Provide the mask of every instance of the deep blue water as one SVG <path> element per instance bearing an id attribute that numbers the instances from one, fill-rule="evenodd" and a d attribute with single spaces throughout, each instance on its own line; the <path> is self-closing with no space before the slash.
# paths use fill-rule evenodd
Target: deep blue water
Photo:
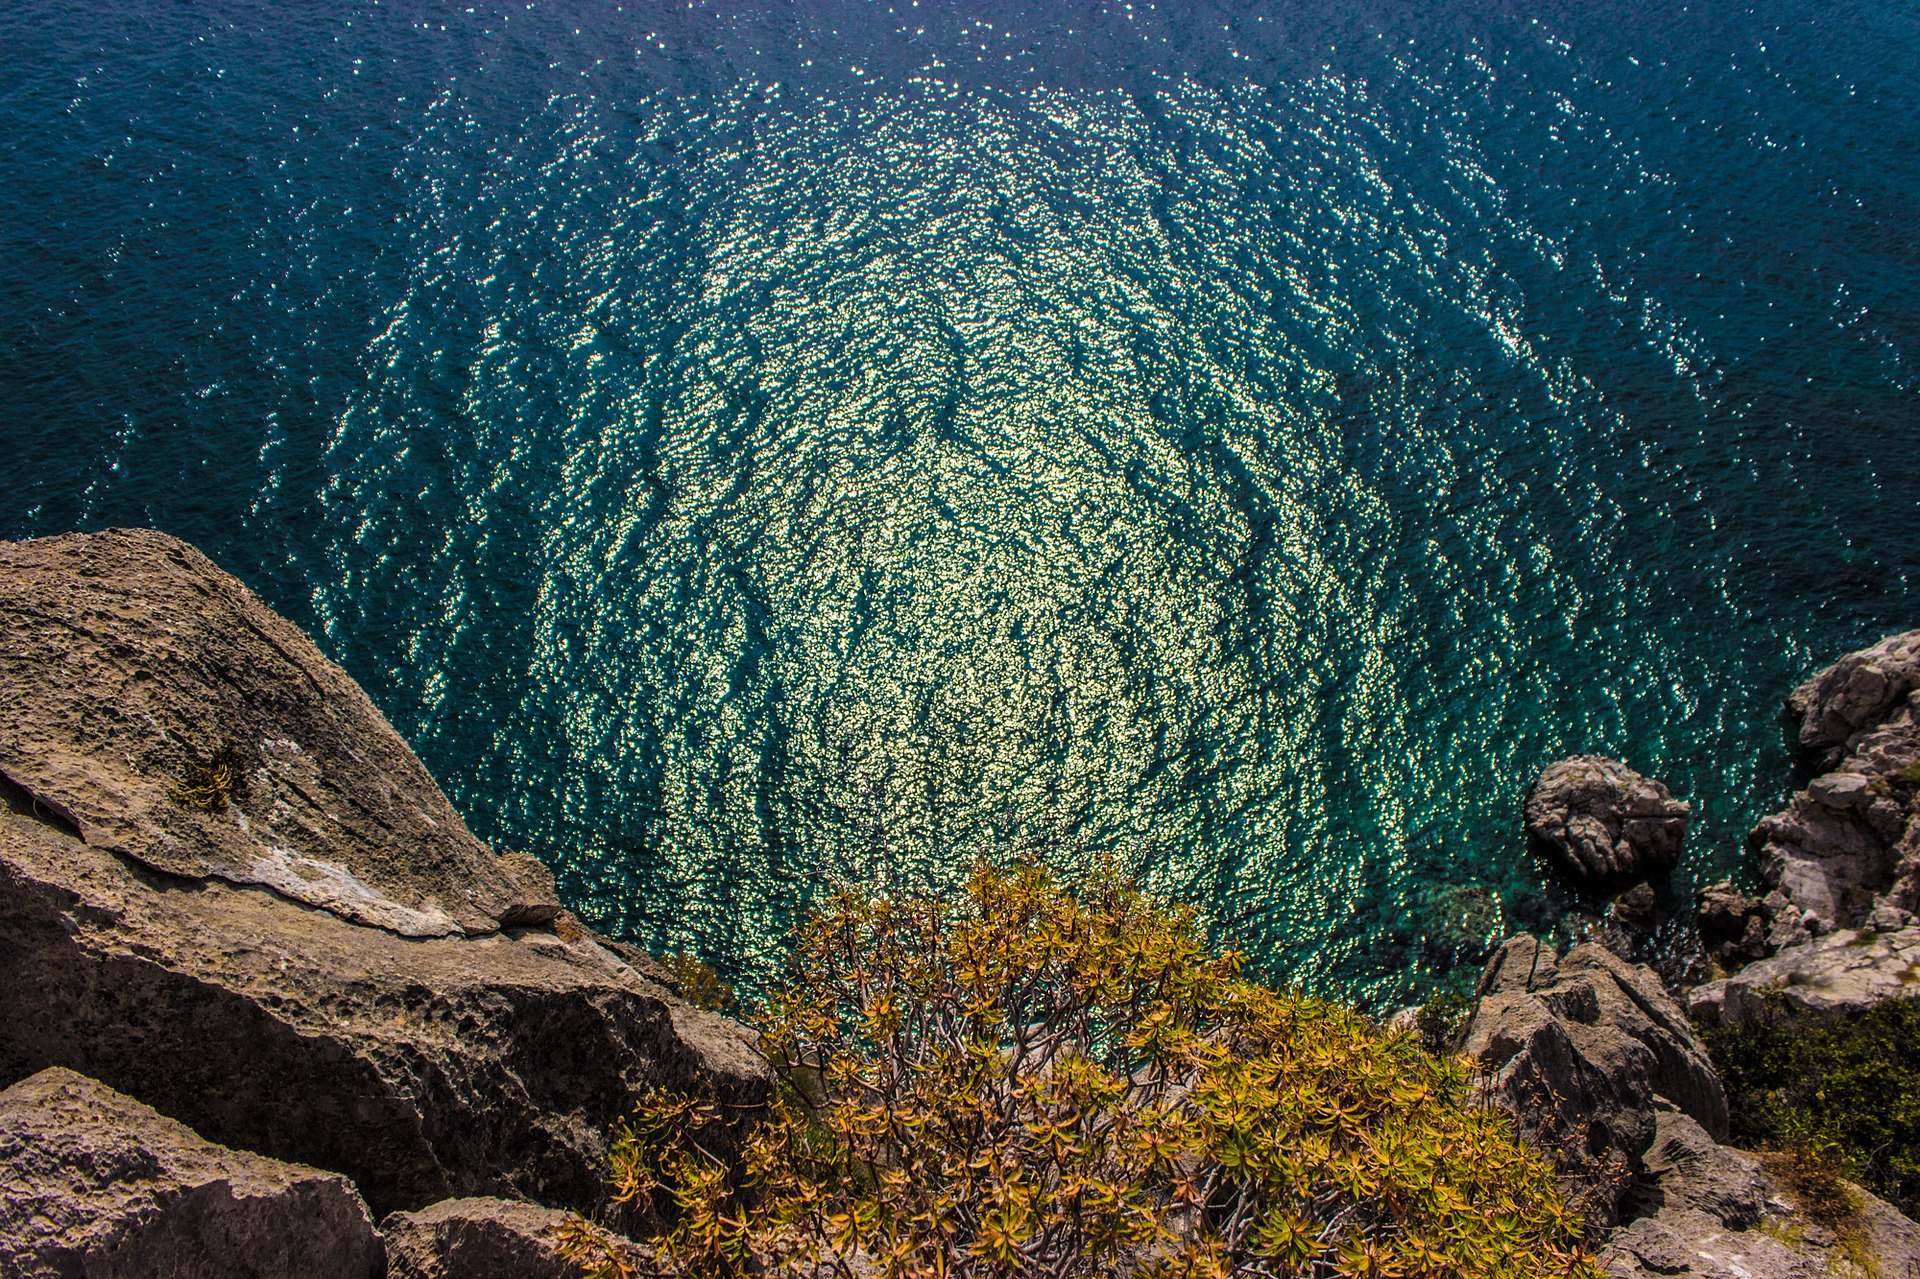
<path id="1" fill-rule="evenodd" d="M 1573 750 L 1614 752 L 1694 801 L 1699 822 L 1675 885 L 1745 870 L 1741 836 L 1791 788 L 1779 700 L 1812 667 L 1920 619 L 1920 18 L 1912 2 L 1100 4 L 279 4 L 15 0 L 0 10 L 0 537 L 148 523 L 193 540 L 304 627 L 371 692 L 484 838 L 547 856 L 582 914 L 658 949 L 694 948 L 750 975 L 824 881 L 941 883 L 983 850 L 1035 846 L 1068 863 L 1112 855 L 1158 889 L 1195 899 L 1272 974 L 1386 1003 L 1434 981 L 1432 904 L 1459 887 L 1497 892 L 1506 926 L 1545 926 L 1559 909 L 1517 836 L 1521 789 L 1542 762 Z"/>

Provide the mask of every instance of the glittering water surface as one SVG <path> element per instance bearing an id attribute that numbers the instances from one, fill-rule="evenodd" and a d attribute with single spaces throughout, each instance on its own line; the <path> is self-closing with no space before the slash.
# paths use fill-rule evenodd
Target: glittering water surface
<path id="1" fill-rule="evenodd" d="M 25 4 L 0 14 L 0 535 L 148 522 L 194 540 L 315 634 L 389 713 L 483 836 L 548 857 L 582 914 L 658 949 L 696 948 L 751 976 L 823 883 L 948 883 L 978 852 L 1034 846 L 1067 863 L 1112 856 L 1160 890 L 1190 898 L 1271 973 L 1382 1004 L 1431 986 L 1475 902 L 1480 930 L 1550 924 L 1560 906 L 1517 838 L 1520 790 L 1543 761 L 1579 749 L 1616 753 L 1695 801 L 1697 829 L 1676 885 L 1742 869 L 1741 834 L 1790 787 L 1778 703 L 1813 665 L 1920 619 L 1920 87 L 1920 14 L 1896 4 L 934 4 Z"/>

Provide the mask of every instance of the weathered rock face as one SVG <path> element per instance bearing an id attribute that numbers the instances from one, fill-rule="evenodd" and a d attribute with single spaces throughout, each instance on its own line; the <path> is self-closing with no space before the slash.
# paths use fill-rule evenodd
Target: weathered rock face
<path id="1" fill-rule="evenodd" d="M 481 1197 L 444 1201 L 417 1212 L 391 1214 L 380 1224 L 386 1247 L 387 1279 L 579 1279 L 582 1267 L 563 1258 L 560 1232 L 569 1215 L 530 1204 Z"/>
<path id="2" fill-rule="evenodd" d="M 277 1279 L 374 1279 L 382 1273 L 382 1248 L 364 1204 L 345 1178 L 210 1144 L 186 1127 L 90 1079 L 56 1068 L 41 1072 L 0 1094 L 0 1273 L 20 1279 L 85 1276 L 89 1279 L 185 1279 L 217 1275 Z"/>
<path id="3" fill-rule="evenodd" d="M 1833 1230 L 1806 1219 L 1768 1168 L 1752 1155 L 1719 1145 L 1689 1117 L 1669 1109 L 1661 1111 L 1634 1207 L 1645 1214 L 1610 1235 L 1600 1256 L 1604 1268 L 1615 1277 L 1692 1275 L 1704 1279 L 1823 1279 L 1833 1275 L 1863 1275 L 1857 1261 L 1866 1260 L 1882 1277 L 1903 1275 L 1920 1266 L 1920 1227 L 1860 1187 L 1851 1187 L 1861 1209 L 1845 1241 Z"/>
<path id="4" fill-rule="evenodd" d="M 1522 808 L 1527 834 L 1577 883 L 1602 883 L 1640 877 L 1670 869 L 1677 860 L 1690 820 L 1690 805 L 1674 799 L 1663 784 L 1642 776 L 1618 762 L 1602 756 L 1576 756 L 1547 765 L 1529 791 Z"/>
<path id="5" fill-rule="evenodd" d="M 1762 820 L 1750 837 L 1768 883 L 1782 891 L 1812 932 L 1858 926 L 1880 909 L 1920 912 L 1920 639 L 1920 631 L 1911 631 L 1847 656 L 1794 691 L 1787 705 L 1800 722 L 1800 745 L 1829 770 L 1794 797 L 1789 809 Z M 1776 940 L 1788 945 L 1805 935 L 1790 930 L 1802 921 L 1794 918 Z"/>
<path id="6" fill-rule="evenodd" d="M 355 683 L 296 629 L 186 543 L 149 530 L 117 530 L 0 545 L 0 772 L 89 843 L 172 874 L 268 885 L 285 896 L 406 935 L 431 936 L 545 922 L 559 910 L 550 879 L 532 858 L 499 858 L 472 836 L 420 763 Z M 172 798 L 195 785 L 204 808 Z"/>
<path id="7" fill-rule="evenodd" d="M 1846 928 L 1785 949 L 1776 955 L 1747 966 L 1728 978 L 1707 983 L 1688 991 L 1688 1009 L 1696 1023 L 1705 1027 L 1754 1025 L 1778 1014 L 1842 1015 L 1860 1012 L 1887 999 L 1920 997 L 1920 927 L 1909 927 L 1886 933 Z"/>
<path id="8" fill-rule="evenodd" d="M 1479 986 L 1479 1001 L 1465 1037 L 1464 1054 L 1491 1071 L 1494 1101 L 1514 1113 L 1522 1129 L 1552 1153 L 1588 1214 L 1601 1222 L 1613 1220 L 1655 1135 L 1656 1096 L 1666 1098 L 1713 1133 L 1725 1135 L 1728 1119 L 1724 1089 L 1684 1015 L 1648 968 L 1628 965 L 1596 943 L 1579 946 L 1561 960 L 1529 935 L 1511 937 L 1489 963 Z"/>
<path id="9" fill-rule="evenodd" d="M 155 533 L 124 532 L 0 545 L 0 958 L 0 1087 L 53 1065 L 96 1077 L 223 1144 L 350 1175 L 377 1212 L 417 1208 L 459 1194 L 497 1194 L 589 1210 L 604 1199 L 605 1131 L 648 1086 L 712 1087 L 725 1101 L 748 1107 L 764 1096 L 769 1078 L 745 1028 L 680 1001 L 591 934 L 504 926 L 555 920 L 551 881 L 532 859 L 498 859 L 472 837 L 419 763 L 352 682 L 292 628 L 188 547 Z M 241 760 L 226 808 L 198 810 L 174 795 L 203 730 Z"/>
<path id="10" fill-rule="evenodd" d="M 150 1103 L 216 1141 L 349 1174 L 376 1211 L 416 1208 L 454 1195 L 496 1193 L 589 1210 L 604 1196 L 605 1132 L 647 1085 L 714 1086 L 728 1101 L 750 1104 L 764 1095 L 767 1075 L 744 1028 L 672 997 L 587 935 L 568 942 L 551 933 L 516 930 L 484 937 L 405 938 L 285 900 L 264 889 L 165 877 L 90 845 L 31 815 L 30 802 L 18 797 L 0 815 L 0 1025 L 0 1081 L 14 1080 L 53 1064 L 80 1070 Z"/>
<path id="11" fill-rule="evenodd" d="M 1920 685 L 1920 629 L 1885 638 L 1871 647 L 1851 653 L 1805 682 L 1790 694 L 1787 708 L 1800 723 L 1799 745 L 1830 770 L 1858 747 L 1863 737 L 1887 721 Z"/>

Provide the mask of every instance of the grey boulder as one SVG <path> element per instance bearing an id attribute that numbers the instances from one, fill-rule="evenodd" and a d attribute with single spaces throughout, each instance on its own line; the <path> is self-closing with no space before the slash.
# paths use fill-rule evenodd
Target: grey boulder
<path id="1" fill-rule="evenodd" d="M 0 1272 L 12 1279 L 211 1279 L 375 1279 L 382 1271 L 382 1248 L 364 1204 L 345 1178 L 209 1143 L 185 1126 L 94 1081 L 68 1071 L 50 1068 L 0 1092 Z"/>
<path id="2" fill-rule="evenodd" d="M 1489 1074 L 1492 1101 L 1513 1113 L 1522 1131 L 1551 1154 L 1583 1210 L 1599 1223 L 1613 1222 L 1655 1136 L 1657 1098 L 1666 1098 L 1713 1134 L 1725 1135 L 1729 1118 L 1724 1090 L 1685 1015 L 1647 967 L 1627 964 L 1598 943 L 1578 946 L 1562 959 L 1529 935 L 1509 938 L 1484 971 L 1462 1051 Z"/>
<path id="3" fill-rule="evenodd" d="M 1677 861 L 1690 821 L 1690 805 L 1674 799 L 1664 785 L 1604 756 L 1575 756 L 1549 764 L 1535 781 L 1524 800 L 1523 815 L 1528 837 L 1577 883 L 1604 883 L 1645 876 L 1670 869 Z"/>

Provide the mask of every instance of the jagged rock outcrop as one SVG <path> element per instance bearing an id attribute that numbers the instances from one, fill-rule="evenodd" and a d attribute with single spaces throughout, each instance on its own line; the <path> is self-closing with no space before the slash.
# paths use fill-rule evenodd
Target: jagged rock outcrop
<path id="1" fill-rule="evenodd" d="M 356 687 L 287 625 L 188 547 L 154 533 L 118 533 L 0 546 L 0 620 L 28 633 L 0 638 L 0 773 L 0 853 L 0 1086 L 55 1065 L 95 1077 L 224 1144 L 349 1175 L 377 1213 L 419 1208 L 456 1195 L 494 1194 L 589 1210 L 604 1200 L 605 1132 L 648 1086 L 712 1087 L 724 1102 L 749 1107 L 765 1096 L 769 1077 L 746 1028 L 679 1000 L 585 930 L 507 927 L 516 919 L 552 920 L 550 888 L 474 841 L 421 766 Z M 247 765 L 247 788 L 223 811 L 199 811 L 168 796 L 189 735 L 203 719 Z M 289 850 L 288 865 L 329 868 L 338 893 L 309 893 L 275 875 L 230 873 L 261 842 Z M 412 928 L 437 911 L 457 928 Z"/>
<path id="2" fill-rule="evenodd" d="M 1867 648 L 1851 653 L 1807 680 L 1789 695 L 1788 709 L 1799 723 L 1799 745 L 1830 770 L 1861 745 L 1864 738 L 1893 716 L 1920 685 L 1920 633 L 1919 629 L 1893 635 Z"/>
<path id="3" fill-rule="evenodd" d="M 559 909 L 550 878 L 533 858 L 498 858 L 470 832 L 415 756 L 349 676 L 322 656 L 307 637 L 189 545 L 151 530 L 116 530 L 0 544 L 0 774 L 95 846 L 174 875 L 268 885 L 287 897 L 408 936 L 474 933 L 550 921 Z M 195 788 L 203 807 L 175 797 Z"/>
<path id="4" fill-rule="evenodd" d="M 390 1214 L 380 1225 L 386 1248 L 387 1279 L 580 1279 L 582 1266 L 565 1258 L 560 1248 L 568 1214 L 526 1203 L 481 1197 L 445 1201 L 416 1212 Z M 637 1256 L 638 1250 L 623 1240 L 615 1240 Z"/>
<path id="5" fill-rule="evenodd" d="M 253 1279 L 376 1279 L 382 1272 L 382 1246 L 362 1201 L 345 1178 L 208 1143 L 193 1131 L 95 1081 L 62 1069 L 49 1069 L 0 1092 L 0 1272 L 12 1279 L 186 1279 L 199 1276 L 249 1276 Z"/>
<path id="6" fill-rule="evenodd" d="M 1478 990 L 1478 1002 L 1464 1038 L 1464 1054 L 1490 1072 L 1493 1100 L 1516 1115 L 1520 1128 L 1552 1154 L 1589 1214 L 1602 1223 L 1614 1219 L 1656 1131 L 1656 1097 L 1666 1098 L 1714 1134 L 1725 1135 L 1729 1123 L 1724 1089 L 1684 1015 L 1649 969 L 1624 962 L 1597 943 L 1578 946 L 1562 959 L 1529 935 L 1510 937 L 1485 968 Z"/>
<path id="7" fill-rule="evenodd" d="M 1848 1186 L 1859 1208 L 1841 1232 L 1809 1219 L 1788 1190 L 1758 1157 L 1718 1144 L 1692 1119 L 1671 1109 L 1662 1109 L 1633 1207 L 1642 1215 L 1608 1236 L 1600 1258 L 1614 1279 L 1636 1279 L 1640 1276 L 1696 1276 L 1700 1279 L 1821 1279 L 1836 1275 L 1901 1276 L 1920 1269 L 1920 1227 L 1859 1186 Z"/>
<path id="8" fill-rule="evenodd" d="M 1845 657 L 1795 690 L 1787 704 L 1800 723 L 1800 746 L 1827 771 L 1794 796 L 1788 809 L 1762 820 L 1750 837 L 1766 880 L 1794 904 L 1795 918 L 1776 921 L 1776 943 L 1793 944 L 1811 933 L 1860 926 L 1878 910 L 1920 912 L 1920 647 L 1920 630 L 1897 635 Z"/>
<path id="9" fill-rule="evenodd" d="M 1889 932 L 1844 929 L 1786 948 L 1778 954 L 1746 966 L 1732 976 L 1693 988 L 1687 995 L 1689 1013 L 1703 1027 L 1754 1025 L 1780 1015 L 1810 1014 L 1828 1016 L 1855 1014 L 1887 999 L 1920 998 L 1920 927 L 1908 927 Z"/>
<path id="10" fill-rule="evenodd" d="M 1690 805 L 1674 799 L 1663 784 L 1643 776 L 1615 760 L 1600 756 L 1575 756 L 1549 764 L 1538 777 L 1524 800 L 1523 815 L 1528 836 L 1571 878 L 1582 885 L 1613 883 L 1666 871 L 1676 863 L 1690 822 Z"/>
<path id="11" fill-rule="evenodd" d="M 265 889 L 166 877 L 82 841 L 32 814 L 31 801 L 17 795 L 0 817 L 0 1025 L 0 1081 L 58 1064 L 89 1073 L 185 1122 L 215 1141 L 349 1174 L 377 1211 L 416 1208 L 458 1194 L 499 1193 L 586 1209 L 602 1199 L 605 1131 L 646 1085 L 712 1083 L 731 1101 L 751 1104 L 766 1089 L 764 1070 L 744 1029 L 670 996 L 592 938 L 517 930 L 484 937 L 404 938 L 286 900 Z"/>

